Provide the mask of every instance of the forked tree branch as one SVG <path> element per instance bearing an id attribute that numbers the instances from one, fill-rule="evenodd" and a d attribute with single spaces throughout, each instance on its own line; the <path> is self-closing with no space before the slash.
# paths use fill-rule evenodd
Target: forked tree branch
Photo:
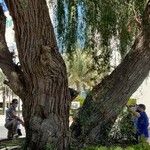
<path id="1" fill-rule="evenodd" d="M 21 79 L 20 81 L 20 77 L 22 77 L 22 72 L 20 68 L 18 68 L 18 64 L 17 66 L 13 61 L 13 53 L 10 53 L 7 46 L 5 38 L 5 25 L 6 19 L 3 12 L 2 8 L 0 6 L 0 67 L 5 75 L 6 75 L 7 79 L 7 82 L 5 79 L 4 84 L 7 84 L 14 92 L 15 93 L 21 98 L 23 93 L 23 85 Z"/>

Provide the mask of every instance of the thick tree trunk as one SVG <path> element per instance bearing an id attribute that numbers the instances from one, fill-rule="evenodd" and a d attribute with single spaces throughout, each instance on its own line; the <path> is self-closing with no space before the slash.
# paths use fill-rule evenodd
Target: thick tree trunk
<path id="1" fill-rule="evenodd" d="M 150 25 L 150 2 L 148 2 L 143 18 L 143 22 L 142 31 L 136 39 L 131 51 L 127 55 L 121 64 L 108 76 L 99 84 L 93 88 L 93 89 L 87 97 L 83 106 L 80 111 L 76 122 L 72 126 L 72 137 L 82 144 L 93 144 L 99 143 L 106 144 L 108 141 L 108 134 L 110 130 L 120 111 L 127 102 L 130 97 L 137 89 L 141 84 L 148 74 L 150 69 L 150 29 L 149 31 Z M 79 131 L 80 128 L 80 133 Z"/>
<path id="2" fill-rule="evenodd" d="M 45 0 L 26 0 L 22 1 L 18 0 L 6 0 L 9 10 L 14 22 L 15 35 L 21 68 L 23 73 L 24 81 L 23 83 L 26 91 L 25 95 L 21 97 L 23 101 L 23 116 L 25 121 L 26 135 L 26 149 L 31 150 L 42 150 L 46 148 L 46 146 L 50 147 L 53 149 L 63 150 L 67 150 L 69 145 L 69 101 L 70 97 L 68 89 L 68 85 L 66 69 L 64 62 L 58 50 L 53 29 L 50 19 L 46 2 Z"/>

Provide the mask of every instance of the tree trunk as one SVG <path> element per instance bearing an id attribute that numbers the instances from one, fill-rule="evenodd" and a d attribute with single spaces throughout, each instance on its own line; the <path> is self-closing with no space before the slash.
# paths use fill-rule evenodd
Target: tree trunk
<path id="1" fill-rule="evenodd" d="M 96 143 L 106 144 L 108 141 L 108 135 L 118 115 L 127 102 L 130 97 L 137 89 L 141 84 L 148 74 L 150 69 L 150 29 L 149 31 L 150 25 L 150 0 L 146 7 L 145 12 L 143 18 L 142 27 L 142 31 L 137 37 L 131 51 L 127 55 L 120 65 L 108 76 L 99 84 L 93 88 L 93 89 L 87 97 L 83 106 L 79 112 L 79 114 L 72 126 L 72 137 L 78 140 L 74 142 L 79 142 L 82 146 L 85 144 L 98 144 Z"/>
<path id="2" fill-rule="evenodd" d="M 53 29 L 50 19 L 48 10 L 47 5 L 45 0 L 26 0 L 22 1 L 16 0 L 6 0 L 9 10 L 14 22 L 14 26 L 15 34 L 16 41 L 21 68 L 23 75 L 21 75 L 20 79 L 25 91 L 25 93 L 21 98 L 23 102 L 23 115 L 25 123 L 26 135 L 26 149 L 31 150 L 44 150 L 47 146 L 52 149 L 67 150 L 69 145 L 69 105 L 70 96 L 68 88 L 68 82 L 67 78 L 66 67 L 62 58 L 58 50 Z"/>

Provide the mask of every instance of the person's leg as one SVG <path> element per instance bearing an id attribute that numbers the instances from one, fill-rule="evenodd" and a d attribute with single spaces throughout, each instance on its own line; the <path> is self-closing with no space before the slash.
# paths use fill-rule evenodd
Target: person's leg
<path id="1" fill-rule="evenodd" d="M 9 121 L 7 121 L 5 125 L 6 129 L 8 129 L 7 136 L 8 139 L 12 139 L 13 137 L 13 120 Z"/>
<path id="2" fill-rule="evenodd" d="M 21 130 L 20 127 L 20 122 L 18 120 L 17 128 L 17 132 L 18 136 L 22 136 Z"/>
<path id="3" fill-rule="evenodd" d="M 19 122 L 15 119 L 14 118 L 13 125 L 13 137 L 16 138 L 18 137 L 17 129 L 18 123 Z"/>
<path id="4" fill-rule="evenodd" d="M 17 121 L 18 120 L 14 119 L 13 120 L 6 122 L 5 126 L 8 130 L 8 135 L 6 136 L 10 139 L 11 138 L 13 138 L 13 136 L 16 132 L 17 128 Z"/>
<path id="5" fill-rule="evenodd" d="M 13 131 L 12 130 L 8 130 L 7 134 L 7 138 L 10 139 L 14 138 L 13 137 Z"/>

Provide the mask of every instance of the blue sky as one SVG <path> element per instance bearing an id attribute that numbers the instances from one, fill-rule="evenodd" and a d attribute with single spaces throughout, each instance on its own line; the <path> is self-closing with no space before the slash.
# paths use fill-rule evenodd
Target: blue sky
<path id="1" fill-rule="evenodd" d="M 4 1 L 5 0 L 0 0 L 0 5 L 1 5 L 4 12 L 8 11 L 8 9 Z"/>

